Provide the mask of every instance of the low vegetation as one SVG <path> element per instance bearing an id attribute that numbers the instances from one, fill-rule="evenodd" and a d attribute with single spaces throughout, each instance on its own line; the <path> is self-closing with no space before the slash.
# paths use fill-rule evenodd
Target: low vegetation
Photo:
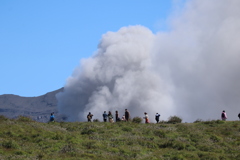
<path id="1" fill-rule="evenodd" d="M 139 123 L 138 117 L 132 122 L 105 123 L 96 121 L 91 123 L 89 122 L 62 122 L 42 123 L 33 121 L 23 116 L 18 119 L 10 119 L 0 116 L 0 159 L 27 159 L 31 160 L 36 159 L 71 159 L 105 159 L 103 160 L 140 159 L 147 160 L 151 159 L 174 160 L 225 160 L 240 159 L 240 121 L 205 121 L 199 120 L 194 123 L 172 123 L 164 122 L 156 124 L 149 124 Z"/>

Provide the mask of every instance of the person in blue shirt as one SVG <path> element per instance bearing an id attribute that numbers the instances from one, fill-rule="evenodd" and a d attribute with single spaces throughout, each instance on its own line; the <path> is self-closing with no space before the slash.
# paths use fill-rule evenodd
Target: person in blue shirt
<path id="1" fill-rule="evenodd" d="M 51 122 L 55 122 L 54 111 L 52 114 L 51 112 L 50 121 Z"/>
<path id="2" fill-rule="evenodd" d="M 104 111 L 103 116 L 104 123 L 105 122 L 107 122 L 108 114 L 107 115 L 106 111 Z"/>

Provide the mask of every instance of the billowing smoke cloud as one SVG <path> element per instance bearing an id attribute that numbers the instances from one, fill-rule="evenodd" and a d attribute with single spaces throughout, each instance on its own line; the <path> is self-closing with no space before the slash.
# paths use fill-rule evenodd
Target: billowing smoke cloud
<path id="1" fill-rule="evenodd" d="M 57 95 L 59 103 L 59 112 L 65 114 L 69 117 L 68 121 L 85 121 L 88 112 L 92 112 L 95 118 L 102 119 L 102 111 L 113 111 L 117 110 L 123 114 L 126 107 L 130 110 L 132 117 L 138 116 L 142 116 L 145 111 L 149 113 L 153 122 L 156 111 L 162 115 L 160 119 L 166 119 L 172 115 L 177 115 L 183 118 L 184 121 L 193 121 L 199 118 L 206 120 L 209 119 L 219 119 L 222 110 L 226 110 L 230 120 L 236 119 L 239 111 L 240 99 L 240 31 L 240 11 L 238 8 L 240 1 L 236 0 L 194 0 L 188 2 L 179 16 L 172 18 L 170 31 L 154 34 L 147 28 L 140 26 L 123 27 L 117 32 L 109 32 L 103 35 L 102 39 L 94 56 L 90 58 L 82 60 L 80 66 L 76 68 L 72 76 L 68 79 L 63 92 Z"/>

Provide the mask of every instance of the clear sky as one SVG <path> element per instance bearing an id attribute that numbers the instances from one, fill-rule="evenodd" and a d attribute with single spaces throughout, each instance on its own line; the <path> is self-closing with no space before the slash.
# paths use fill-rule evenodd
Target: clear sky
<path id="1" fill-rule="evenodd" d="M 119 1 L 107 0 L 89 0 L 87 1 L 75 0 L 2 0 L 0 2 L 0 95 L 5 94 L 13 94 L 30 97 L 42 95 L 46 93 L 63 87 L 67 79 L 72 73 L 75 67 L 79 65 L 80 59 L 89 57 L 97 50 L 97 46 L 102 35 L 109 31 L 116 31 L 125 26 L 134 25 L 142 25 L 149 28 L 155 33 L 162 30 L 167 30 L 167 20 L 173 9 L 176 3 L 181 7 L 185 0 L 153 0 L 149 1 L 143 0 L 123 0 Z"/>

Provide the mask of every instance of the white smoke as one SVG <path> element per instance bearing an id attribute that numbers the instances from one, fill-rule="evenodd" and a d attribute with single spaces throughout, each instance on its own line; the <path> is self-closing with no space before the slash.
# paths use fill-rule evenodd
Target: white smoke
<path id="1" fill-rule="evenodd" d="M 125 107 L 129 109 L 132 117 L 139 116 L 143 117 L 143 112 L 147 111 L 153 122 L 155 112 L 161 113 L 161 119 L 166 119 L 172 115 L 177 115 L 183 118 L 184 121 L 193 121 L 199 118 L 206 120 L 220 118 L 221 110 L 226 110 L 230 120 L 236 119 L 240 102 L 240 83 L 238 82 L 240 78 L 240 11 L 238 8 L 240 1 L 236 0 L 194 0 L 188 2 L 180 15 L 171 19 L 172 23 L 172 27 L 171 31 L 161 32 L 154 34 L 147 28 L 140 26 L 135 26 L 123 27 L 117 32 L 108 32 L 103 36 L 96 53 L 93 57 L 82 60 L 80 65 L 68 80 L 63 92 L 57 95 L 60 113 L 64 113 L 69 117 L 68 121 L 86 121 L 86 116 L 88 112 L 92 112 L 95 118 L 102 119 L 102 115 L 103 111 L 113 111 L 117 110 L 123 115 Z"/>

